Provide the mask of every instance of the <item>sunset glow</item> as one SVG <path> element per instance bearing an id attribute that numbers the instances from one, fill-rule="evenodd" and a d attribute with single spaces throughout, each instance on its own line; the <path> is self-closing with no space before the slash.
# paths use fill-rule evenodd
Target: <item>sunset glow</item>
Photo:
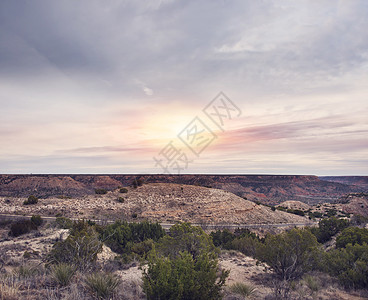
<path id="1" fill-rule="evenodd" d="M 184 151 L 189 151 L 177 136 L 197 115 L 218 136 L 182 173 L 249 173 L 343 175 L 368 175 L 368 155 L 368 3 L 364 1 L 303 1 L 295 5 L 293 1 L 199 1 L 152 1 L 150 5 L 135 1 L 117 1 L 105 3 L 91 1 L 2 1 L 0 5 L 0 173 L 162 173 L 152 159 L 172 140 Z M 221 90 L 242 110 L 241 116 L 228 120 L 222 132 L 201 111 Z"/>

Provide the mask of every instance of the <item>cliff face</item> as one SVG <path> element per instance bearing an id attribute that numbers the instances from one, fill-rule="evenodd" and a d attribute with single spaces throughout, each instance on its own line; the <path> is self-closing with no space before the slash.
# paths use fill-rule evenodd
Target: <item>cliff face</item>
<path id="1" fill-rule="evenodd" d="M 296 200 L 311 204 L 322 202 L 330 202 L 335 200 L 346 194 L 356 192 L 363 192 L 365 188 L 355 185 L 349 185 L 341 183 L 322 180 L 315 176 L 289 175 L 0 175 L 0 196 L 21 196 L 25 197 L 31 194 L 41 197 L 58 196 L 56 195 L 79 196 L 93 194 L 95 188 L 104 188 L 108 190 L 113 190 L 122 186 L 130 186 L 135 179 L 141 179 L 147 183 L 171 183 L 202 186 L 216 188 L 231 192 L 239 196 L 266 204 L 277 204 L 283 201 L 292 200 Z"/>

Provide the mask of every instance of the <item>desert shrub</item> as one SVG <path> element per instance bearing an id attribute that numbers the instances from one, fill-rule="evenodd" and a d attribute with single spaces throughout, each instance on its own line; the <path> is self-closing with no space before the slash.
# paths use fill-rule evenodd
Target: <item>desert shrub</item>
<path id="1" fill-rule="evenodd" d="M 218 264 L 217 260 L 213 258 L 211 253 L 203 251 L 195 258 L 186 251 L 178 253 L 175 257 L 162 257 L 153 251 L 150 256 L 148 262 L 148 266 L 143 273 L 143 289 L 146 294 L 148 300 L 155 299 L 221 299 L 221 291 L 229 272 L 222 270 L 219 274 Z"/>
<path id="2" fill-rule="evenodd" d="M 85 281 L 87 286 L 92 293 L 99 299 L 109 299 L 115 294 L 120 283 L 120 279 L 115 275 L 110 273 L 104 273 L 100 272 L 98 273 L 94 273 L 86 277 Z"/>
<path id="3" fill-rule="evenodd" d="M 28 233 L 33 230 L 37 229 L 37 226 L 29 220 L 21 220 L 16 222 L 11 225 L 9 235 L 16 237 L 21 235 L 24 234 Z"/>
<path id="4" fill-rule="evenodd" d="M 102 251 L 102 243 L 99 239 L 99 236 L 93 227 L 88 225 L 87 222 L 77 222 L 70 231 L 70 234 L 66 240 L 56 242 L 48 255 L 48 262 L 54 264 L 64 263 L 77 266 L 81 271 L 89 268 L 93 265 L 97 258 L 97 254 Z"/>
<path id="5" fill-rule="evenodd" d="M 143 185 L 143 181 L 144 180 L 135 178 L 132 183 L 133 188 L 136 188 Z"/>
<path id="6" fill-rule="evenodd" d="M 305 212 L 303 210 L 295 209 L 288 209 L 286 210 L 288 213 L 297 214 L 295 215 L 305 216 Z"/>
<path id="7" fill-rule="evenodd" d="M 272 282 L 273 287 L 271 294 L 267 295 L 265 299 L 270 300 L 287 300 L 292 299 L 290 293 L 291 295 L 292 285 L 294 283 L 286 280 L 276 280 Z"/>
<path id="8" fill-rule="evenodd" d="M 238 283 L 235 283 L 230 286 L 229 285 L 229 290 L 233 293 L 238 294 L 245 298 L 251 297 L 255 295 L 257 289 L 254 286 L 243 283 L 242 283 L 236 282 Z"/>
<path id="9" fill-rule="evenodd" d="M 130 223 L 129 225 L 130 229 L 131 227 L 132 237 L 135 242 L 142 242 L 148 239 L 152 239 L 152 240 L 156 241 L 163 237 L 165 235 L 165 231 L 159 223 L 152 223 L 148 221 L 141 221 L 143 222 L 135 223 Z"/>
<path id="10" fill-rule="evenodd" d="M 67 195 L 58 195 L 57 198 L 60 199 L 72 199 L 72 197 Z"/>
<path id="11" fill-rule="evenodd" d="M 188 223 L 180 223 L 182 224 L 177 224 L 171 227 L 168 234 L 158 241 L 157 245 L 157 249 L 159 253 L 166 256 L 170 256 L 174 257 L 178 255 L 185 250 L 195 258 L 202 252 L 216 252 L 217 250 L 212 241 L 212 238 L 204 232 L 202 228 L 194 226 L 192 226 Z"/>
<path id="12" fill-rule="evenodd" d="M 27 279 L 35 276 L 39 274 L 40 272 L 40 271 L 36 266 L 27 264 L 21 264 L 21 265 L 14 269 L 13 272 L 13 273 L 17 278 L 22 279 Z"/>
<path id="13" fill-rule="evenodd" d="M 218 230 L 215 232 L 211 232 L 210 236 L 212 237 L 214 245 L 217 247 L 221 247 L 228 250 L 236 250 L 241 252 L 249 256 L 255 256 L 260 244 L 263 241 L 254 233 L 253 233 L 248 229 L 238 229 L 233 233 L 226 229 L 222 231 Z"/>
<path id="14" fill-rule="evenodd" d="M 39 215 L 33 215 L 31 218 L 31 222 L 37 227 L 41 226 L 43 224 L 43 220 L 41 216 Z"/>
<path id="15" fill-rule="evenodd" d="M 147 239 L 142 242 L 138 243 L 135 243 L 132 245 L 130 251 L 131 249 L 132 254 L 136 254 L 137 257 L 146 258 L 146 256 L 154 247 L 154 241 L 151 239 Z"/>
<path id="16" fill-rule="evenodd" d="M 102 194 L 107 194 L 107 190 L 103 188 L 96 188 L 95 190 L 95 194 L 104 195 Z"/>
<path id="17" fill-rule="evenodd" d="M 148 299 L 221 299 L 221 290 L 230 271 L 219 270 L 218 263 L 218 252 L 212 241 L 211 237 L 204 232 L 202 228 L 192 226 L 188 223 L 183 223 L 172 226 L 168 235 L 166 235 L 157 242 L 157 250 L 153 249 L 150 253 L 148 259 L 148 266 L 143 275 L 143 287 Z"/>
<path id="18" fill-rule="evenodd" d="M 212 238 L 213 242 L 216 247 L 221 247 L 225 249 L 230 249 L 231 247 L 231 243 L 236 237 L 237 236 L 225 228 L 223 231 L 219 230 L 211 232 L 210 235 Z"/>
<path id="19" fill-rule="evenodd" d="M 276 209 L 275 205 L 274 207 L 273 205 L 271 208 L 272 211 L 275 211 Z"/>
<path id="20" fill-rule="evenodd" d="M 116 200 L 118 201 L 116 202 L 123 203 L 125 202 L 125 199 L 122 197 L 118 197 Z"/>
<path id="21" fill-rule="evenodd" d="M 333 276 L 337 277 L 342 285 L 347 288 L 362 288 L 366 289 L 368 286 L 368 245 L 365 243 L 362 245 L 357 244 L 353 245 L 349 243 L 345 248 L 336 249 L 326 253 L 325 252 L 322 266 L 322 270 L 329 273 L 332 277 Z"/>
<path id="22" fill-rule="evenodd" d="M 317 211 L 313 212 L 309 212 L 309 216 L 312 218 L 322 218 L 323 216 L 324 215 L 320 212 Z"/>
<path id="23" fill-rule="evenodd" d="M 73 221 L 72 225 L 69 231 L 70 231 L 70 235 L 74 235 L 80 232 L 91 230 L 95 229 L 93 222 L 92 221 L 92 225 L 89 220 L 83 220 L 85 219 L 81 220 Z"/>
<path id="24" fill-rule="evenodd" d="M 71 219 L 64 217 L 57 217 L 55 223 L 56 221 L 57 226 L 64 229 L 71 229 L 73 226 L 73 221 Z"/>
<path id="25" fill-rule="evenodd" d="M 120 188 L 119 192 L 122 193 L 128 193 L 128 189 L 126 188 Z"/>
<path id="26" fill-rule="evenodd" d="M 126 222 L 125 222 L 118 221 L 113 224 L 107 226 L 105 229 L 101 234 L 101 238 L 106 244 L 108 246 L 114 251 L 118 253 L 123 253 L 126 249 L 129 242 L 132 241 L 132 235 L 131 230 L 128 223 Z"/>
<path id="27" fill-rule="evenodd" d="M 126 253 L 130 253 L 133 246 L 137 248 L 142 247 L 146 248 L 150 242 L 138 246 L 138 245 L 135 246 L 136 243 L 141 243 L 147 240 L 151 240 L 156 241 L 165 235 L 165 232 L 161 225 L 157 223 L 153 223 L 146 221 L 141 222 L 137 223 L 129 223 L 121 221 L 118 221 L 113 224 L 109 225 L 102 231 L 100 235 L 102 240 L 114 251 L 121 254 Z"/>
<path id="28" fill-rule="evenodd" d="M 331 237 L 335 235 L 339 232 L 343 230 L 345 228 L 349 226 L 349 221 L 345 219 L 339 219 L 335 217 L 331 217 L 331 218 L 321 220 L 319 223 L 317 228 L 312 228 L 312 233 L 316 236 L 319 243 L 324 243 L 331 239 Z"/>
<path id="29" fill-rule="evenodd" d="M 336 209 L 327 209 L 327 212 L 324 214 L 328 217 L 331 217 L 336 216 L 337 212 Z"/>
<path id="30" fill-rule="evenodd" d="M 287 208 L 282 206 L 277 206 L 276 209 L 282 211 L 287 211 Z"/>
<path id="31" fill-rule="evenodd" d="M 349 243 L 353 245 L 357 244 L 362 245 L 364 243 L 368 244 L 368 229 L 355 227 L 350 227 L 345 229 L 344 229 L 341 234 L 337 237 L 336 242 L 336 248 L 345 248 Z"/>
<path id="32" fill-rule="evenodd" d="M 229 248 L 235 250 L 239 251 L 248 256 L 256 257 L 256 256 L 259 251 L 260 247 L 262 247 L 262 244 L 258 238 L 255 238 L 251 236 L 242 236 L 244 237 L 237 238 L 232 241 Z"/>
<path id="33" fill-rule="evenodd" d="M 24 205 L 28 205 L 37 204 L 38 202 L 38 198 L 32 195 L 30 195 L 27 200 L 26 199 L 23 203 Z"/>
<path id="34" fill-rule="evenodd" d="M 308 288 L 313 292 L 317 292 L 320 288 L 321 287 L 320 284 L 317 279 L 313 276 L 309 275 L 305 275 L 303 278 L 303 281 Z"/>
<path id="35" fill-rule="evenodd" d="M 62 263 L 59 264 L 51 266 L 51 274 L 54 280 L 61 286 L 68 286 L 75 272 L 75 267 L 68 264 Z"/>
<path id="36" fill-rule="evenodd" d="M 265 242 L 257 251 L 257 257 L 269 264 L 276 274 L 283 280 L 288 280 L 300 277 L 307 271 L 311 269 L 315 265 L 315 261 L 318 251 L 318 243 L 315 236 L 311 233 L 309 229 L 299 229 L 295 228 L 291 230 L 277 235 L 268 235 L 265 240 Z"/>

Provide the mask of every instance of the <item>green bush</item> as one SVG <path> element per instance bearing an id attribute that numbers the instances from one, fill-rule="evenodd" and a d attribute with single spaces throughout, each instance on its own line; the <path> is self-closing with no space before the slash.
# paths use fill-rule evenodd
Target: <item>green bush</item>
<path id="1" fill-rule="evenodd" d="M 144 180 L 135 178 L 132 183 L 133 188 L 136 188 L 143 185 L 143 181 Z"/>
<path id="2" fill-rule="evenodd" d="M 353 245 L 349 243 L 345 248 L 336 249 L 329 252 L 325 253 L 321 269 L 326 272 L 333 276 L 337 277 L 342 285 L 347 288 L 361 288 L 366 289 L 368 286 L 368 245 L 365 243 L 362 245 L 357 244 Z"/>
<path id="3" fill-rule="evenodd" d="M 213 242 L 216 247 L 221 247 L 225 249 L 230 249 L 231 247 L 231 243 L 236 237 L 236 235 L 232 233 L 227 229 L 222 230 L 224 231 L 219 230 L 211 232 L 210 235 L 212 238 Z"/>
<path id="4" fill-rule="evenodd" d="M 355 245 L 356 244 L 363 245 L 364 243 L 368 244 L 368 229 L 364 228 L 353 227 L 349 227 L 349 228 L 344 229 L 341 234 L 337 237 L 336 242 L 336 248 L 344 248 L 349 244 Z"/>
<path id="5" fill-rule="evenodd" d="M 115 275 L 110 273 L 104 273 L 100 272 L 98 273 L 94 273 L 88 276 L 87 276 L 85 281 L 87 286 L 90 290 L 95 296 L 96 298 L 101 299 L 111 299 L 111 297 L 115 294 L 120 283 L 120 279 Z"/>
<path id="6" fill-rule="evenodd" d="M 303 210 L 295 209 L 288 209 L 286 210 L 288 213 L 297 214 L 295 215 L 305 216 L 305 212 Z"/>
<path id="7" fill-rule="evenodd" d="M 61 263 L 51 267 L 51 273 L 54 280 L 61 286 L 66 286 L 70 283 L 73 276 L 75 272 L 75 267 L 68 264 L 62 263 Z"/>
<path id="8" fill-rule="evenodd" d="M 90 227 L 86 221 L 80 221 L 75 223 L 70 231 L 70 234 L 66 240 L 56 242 L 48 255 L 48 261 L 53 264 L 57 264 L 64 263 L 77 266 L 81 270 L 85 270 L 93 266 L 97 258 L 97 254 L 102 251 L 102 243 L 99 239 L 99 235 L 91 225 Z"/>
<path id="9" fill-rule="evenodd" d="M 120 188 L 119 192 L 122 193 L 128 193 L 128 189 L 126 188 Z"/>
<path id="10" fill-rule="evenodd" d="M 210 236 L 212 237 L 214 245 L 217 247 L 221 247 L 228 250 L 236 250 L 241 252 L 249 256 L 255 256 L 256 252 L 260 245 L 262 240 L 258 238 L 259 237 L 248 229 L 236 229 L 234 233 L 232 233 L 226 229 L 222 231 L 218 230 L 215 232 L 211 232 Z"/>
<path id="11" fill-rule="evenodd" d="M 288 208 L 281 206 L 277 206 L 276 209 L 281 211 L 285 211 L 286 213 L 287 209 Z"/>
<path id="12" fill-rule="evenodd" d="M 186 251 L 190 254 L 195 258 L 200 255 L 201 252 L 214 252 L 217 250 L 212 241 L 211 237 L 204 232 L 202 228 L 194 226 L 192 226 L 188 223 L 180 223 L 182 224 L 177 224 L 171 227 L 168 235 L 166 235 L 158 241 L 157 245 L 157 249 L 160 254 L 167 256 L 175 257 L 181 253 L 181 252 Z"/>
<path id="13" fill-rule="evenodd" d="M 134 243 L 131 247 L 131 249 L 130 249 L 132 254 L 136 254 L 136 256 L 140 257 L 144 259 L 145 259 L 147 254 L 154 248 L 154 241 L 151 239 L 147 239 L 142 242 L 138 243 Z"/>
<path id="14" fill-rule="evenodd" d="M 33 230 L 37 229 L 37 227 L 34 223 L 29 220 L 21 220 L 16 222 L 11 225 L 9 235 L 16 237 L 21 235 L 24 234 L 28 233 Z"/>
<path id="15" fill-rule="evenodd" d="M 257 257 L 267 263 L 282 280 L 288 280 L 298 278 L 303 275 L 306 271 L 311 270 L 315 264 L 315 259 L 318 252 L 318 243 L 315 236 L 311 233 L 309 229 L 299 229 L 295 228 L 291 230 L 277 235 L 270 235 L 266 237 L 264 245 L 261 245 L 257 252 Z"/>
<path id="16" fill-rule="evenodd" d="M 135 243 L 141 243 L 145 241 L 150 239 L 154 241 L 158 240 L 165 235 L 165 232 L 161 225 L 157 223 L 153 223 L 146 221 L 141 222 L 137 223 L 129 223 L 121 221 L 118 221 L 113 224 L 106 226 L 100 235 L 101 240 L 102 240 L 114 251 L 121 254 L 126 253 L 130 253 L 132 248 Z"/>
<path id="17" fill-rule="evenodd" d="M 148 299 L 221 299 L 221 290 L 230 271 L 219 270 L 217 256 L 218 258 L 217 250 L 212 241 L 211 237 L 206 234 L 201 228 L 192 226 L 188 223 L 183 223 L 172 226 L 168 235 L 166 235 L 157 242 L 157 250 L 153 249 L 149 254 L 148 265 L 143 274 L 143 287 Z"/>
<path id="18" fill-rule="evenodd" d="M 37 204 L 38 202 L 38 198 L 32 195 L 30 195 L 27 200 L 26 199 L 23 203 L 24 205 L 28 205 Z"/>
<path id="19" fill-rule="evenodd" d="M 126 200 L 122 197 L 118 197 L 117 200 L 117 202 L 122 203 L 126 202 L 124 201 Z"/>
<path id="20" fill-rule="evenodd" d="M 237 238 L 232 241 L 229 247 L 229 249 L 235 250 L 239 251 L 248 256 L 256 257 L 260 250 L 262 246 L 262 244 L 258 238 L 255 238 L 251 236 L 242 236 L 244 237 Z"/>
<path id="21" fill-rule="evenodd" d="M 95 194 L 104 195 L 102 194 L 107 194 L 107 190 L 103 188 L 96 188 L 95 190 Z"/>
<path id="22" fill-rule="evenodd" d="M 37 227 L 41 226 L 43 224 L 43 220 L 41 216 L 39 215 L 33 215 L 31 218 L 31 222 Z"/>
<path id="23" fill-rule="evenodd" d="M 320 212 L 314 211 L 316 212 L 309 212 L 309 216 L 312 218 L 322 218 L 323 216 L 324 215 Z"/>
<path id="24" fill-rule="evenodd" d="M 349 226 L 349 221 L 345 219 L 339 219 L 335 217 L 331 217 L 331 218 L 321 220 L 319 223 L 318 228 L 312 228 L 312 233 L 316 236 L 319 243 L 324 243 L 330 240 L 332 237 L 345 228 Z"/>
<path id="25" fill-rule="evenodd" d="M 223 270 L 219 272 L 218 263 L 209 252 L 204 251 L 195 258 L 187 251 L 181 252 L 175 257 L 165 257 L 159 256 L 155 251 L 151 253 L 148 262 L 148 266 L 143 273 L 143 289 L 146 294 L 148 300 L 169 299 L 222 299 L 221 295 L 221 291 L 229 272 Z"/>
<path id="26" fill-rule="evenodd" d="M 57 217 L 55 223 L 56 221 L 57 226 L 64 229 L 71 229 L 73 226 L 73 221 L 71 219 L 64 217 Z"/>

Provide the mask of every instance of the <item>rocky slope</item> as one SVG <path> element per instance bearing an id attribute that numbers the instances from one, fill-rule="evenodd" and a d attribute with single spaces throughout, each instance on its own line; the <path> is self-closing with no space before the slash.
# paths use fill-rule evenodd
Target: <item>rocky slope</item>
<path id="1" fill-rule="evenodd" d="M 340 183 L 348 185 L 352 185 L 364 188 L 366 192 L 367 190 L 368 192 L 368 176 L 325 176 L 319 178 L 326 181 Z"/>
<path id="2" fill-rule="evenodd" d="M 311 207 L 309 205 L 299 201 L 295 201 L 289 200 L 290 201 L 286 201 L 279 204 L 278 206 L 287 208 L 288 209 L 294 209 L 306 211 L 310 209 Z"/>
<path id="3" fill-rule="evenodd" d="M 340 201 L 342 204 L 342 210 L 347 213 L 364 216 L 364 217 L 368 217 L 368 194 L 360 193 L 362 194 L 350 194 L 345 197 L 343 197 Z"/>
<path id="4" fill-rule="evenodd" d="M 87 195 L 70 199 L 50 197 L 45 199 L 40 199 L 36 205 L 23 205 L 23 201 L 27 198 L 17 197 L 13 198 L 5 197 L 0 197 L 0 213 L 17 214 L 52 216 L 61 215 L 69 217 L 86 218 L 103 218 L 109 220 L 123 218 L 130 220 L 135 219 L 148 219 L 161 222 L 189 221 L 193 223 L 236 224 L 263 224 L 286 223 L 304 223 L 309 222 L 306 218 L 280 211 L 273 211 L 268 207 L 244 199 L 229 192 L 217 189 L 186 185 L 159 183 L 152 183 L 136 188 L 128 187 L 128 193 L 119 193 L 119 190 L 112 191 L 104 195 Z M 121 197 L 120 202 L 117 200 Z"/>
<path id="5" fill-rule="evenodd" d="M 46 197 L 59 195 L 78 196 L 89 195 L 93 194 L 95 188 L 105 188 L 112 191 L 120 186 L 126 186 L 131 185 L 134 180 L 138 178 L 147 183 L 171 183 L 211 187 L 225 190 L 250 200 L 272 205 L 289 200 L 297 200 L 305 203 L 312 204 L 324 202 L 332 202 L 346 194 L 356 192 L 363 192 L 366 188 L 355 185 L 350 185 L 322 180 L 315 176 L 287 175 L 0 175 L 0 196 L 27 196 L 34 194 L 40 197 Z"/>

